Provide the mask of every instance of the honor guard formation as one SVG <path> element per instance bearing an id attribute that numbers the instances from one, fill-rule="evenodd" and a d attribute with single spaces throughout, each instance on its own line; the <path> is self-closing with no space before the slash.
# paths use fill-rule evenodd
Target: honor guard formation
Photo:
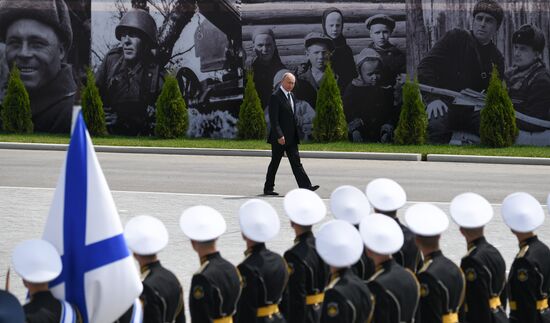
<path id="1" fill-rule="evenodd" d="M 200 260 L 200 268 L 193 274 L 188 299 L 189 321 L 197 323 L 226 323 L 273 322 L 306 323 L 329 322 L 363 323 L 367 322 L 474 323 L 506 322 L 521 323 L 550 322 L 548 303 L 550 268 L 550 249 L 537 237 L 535 230 L 544 223 L 545 212 L 540 203 L 531 195 L 521 192 L 510 194 L 502 201 L 501 216 L 519 243 L 518 252 L 507 274 L 505 262 L 499 251 L 484 237 L 484 228 L 494 216 L 492 205 L 482 196 L 469 192 L 458 195 L 450 202 L 450 217 L 457 225 L 467 244 L 467 250 L 459 265 L 454 263 L 440 250 L 440 239 L 449 226 L 449 217 L 441 208 L 429 203 L 415 203 L 405 210 L 402 224 L 396 212 L 406 204 L 407 198 L 404 189 L 392 179 L 380 178 L 369 182 L 364 192 L 352 186 L 340 186 L 331 193 L 329 204 L 334 219 L 326 221 L 327 209 L 322 199 L 313 191 L 300 188 L 288 192 L 284 198 L 284 210 L 295 233 L 294 245 L 281 255 L 268 249 L 268 242 L 278 235 L 281 225 L 279 215 L 268 202 L 258 199 L 247 200 L 239 209 L 238 216 L 242 237 L 246 246 L 242 262 L 236 266 L 224 258 L 217 249 L 217 239 L 226 232 L 227 226 L 223 215 L 209 206 L 200 205 L 185 209 L 178 223 Z M 169 242 L 168 232 L 161 220 L 146 215 L 134 217 L 127 222 L 124 231 L 124 239 L 141 269 L 143 290 L 139 298 L 117 322 L 186 322 L 183 289 L 174 273 L 163 267 L 157 255 Z M 49 289 L 49 283 L 63 272 L 61 257 L 51 244 L 43 240 L 26 240 L 13 250 L 13 267 L 22 279 L 28 291 L 28 302 L 22 307 L 14 296 L 4 291 L 0 291 L 0 322 L 82 322 L 82 316 L 77 306 L 55 298 Z M 314 236 L 312 227 L 320 223 Z"/>

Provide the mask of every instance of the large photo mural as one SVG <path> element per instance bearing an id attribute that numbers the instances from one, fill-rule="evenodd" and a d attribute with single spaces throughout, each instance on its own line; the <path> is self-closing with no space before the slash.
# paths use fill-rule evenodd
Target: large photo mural
<path id="1" fill-rule="evenodd" d="M 334 71 L 343 104 L 350 141 L 391 143 L 402 105 L 401 90 L 407 74 L 418 79 L 429 120 L 429 142 L 444 144 L 478 144 L 482 105 L 464 104 L 463 96 L 482 103 L 494 65 L 507 87 L 514 106 L 519 134 L 516 140 L 517 145 L 550 145 L 550 53 L 547 39 L 550 35 L 550 1 L 504 0 L 379 0 L 365 1 L 186 0 L 0 0 L 0 100 L 4 97 L 10 67 L 17 66 L 30 98 L 35 132 L 69 133 L 73 106 L 78 105 L 87 66 L 93 69 L 103 102 L 109 134 L 147 137 L 154 134 L 156 103 L 166 75 L 175 75 L 189 112 L 188 137 L 235 138 L 246 72 L 252 71 L 262 108 L 267 111 L 270 94 L 278 87 L 284 72 L 296 74 L 296 118 L 302 140 L 311 139 L 320 82 L 329 63 Z"/>

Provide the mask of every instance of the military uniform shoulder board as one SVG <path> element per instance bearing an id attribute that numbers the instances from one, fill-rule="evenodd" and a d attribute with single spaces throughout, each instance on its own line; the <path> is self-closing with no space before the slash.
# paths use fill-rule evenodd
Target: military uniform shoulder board
<path id="1" fill-rule="evenodd" d="M 426 261 L 422 267 L 418 272 L 419 273 L 426 271 L 430 266 L 433 262 L 433 261 L 431 258 L 430 260 Z"/>
<path id="2" fill-rule="evenodd" d="M 195 274 L 201 274 L 206 268 L 209 264 L 209 261 L 205 261 L 197 271 Z"/>
<path id="3" fill-rule="evenodd" d="M 334 317 L 338 316 L 339 312 L 339 307 L 338 303 L 334 302 L 332 302 L 327 304 L 327 315 L 330 317 Z"/>
<path id="4" fill-rule="evenodd" d="M 516 259 L 517 258 L 521 258 L 525 257 L 526 254 L 529 248 L 529 245 L 526 245 L 522 247 L 517 255 Z"/>

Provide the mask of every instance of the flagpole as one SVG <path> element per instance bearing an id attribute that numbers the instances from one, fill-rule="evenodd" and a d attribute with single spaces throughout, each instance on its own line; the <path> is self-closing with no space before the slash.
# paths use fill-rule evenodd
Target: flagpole
<path id="1" fill-rule="evenodd" d="M 8 265 L 7 275 L 6 273 L 5 289 L 7 291 L 9 291 L 9 287 L 10 273 L 10 268 Z"/>

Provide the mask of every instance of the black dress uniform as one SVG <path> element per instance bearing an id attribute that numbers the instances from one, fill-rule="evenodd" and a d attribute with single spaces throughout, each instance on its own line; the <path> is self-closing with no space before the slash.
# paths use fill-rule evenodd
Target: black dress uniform
<path id="1" fill-rule="evenodd" d="M 319 322 L 321 311 L 321 305 L 324 296 L 323 292 L 329 277 L 329 271 L 328 267 L 320 257 L 315 248 L 315 238 L 310 230 L 296 238 L 294 246 L 284 253 L 284 257 L 288 264 L 290 274 L 289 280 L 281 306 L 284 316 L 289 323 L 308 323 Z"/>
<path id="2" fill-rule="evenodd" d="M 469 249 L 467 255 L 463 257 L 460 266 L 466 278 L 466 293 L 464 305 L 461 312 L 461 322 L 469 323 L 482 322 L 508 322 L 508 318 L 501 304 L 506 304 L 506 293 L 502 293 L 506 284 L 506 265 L 500 253 L 495 247 L 488 243 L 483 236 L 469 244 Z"/>
<path id="3" fill-rule="evenodd" d="M 330 283 L 325 291 L 325 297 L 322 309 L 321 323 L 337 322 L 348 323 L 358 323 L 371 322 L 374 309 L 374 299 L 366 284 L 353 273 L 350 268 L 344 268 L 334 274 Z"/>
<path id="4" fill-rule="evenodd" d="M 439 249 L 427 256 L 423 268 L 416 274 L 421 285 L 421 292 L 420 305 L 417 312 L 417 320 L 422 323 L 458 323 L 458 311 L 463 302 L 465 286 L 465 280 L 462 271 L 450 260 L 444 256 Z"/>
<path id="5" fill-rule="evenodd" d="M 522 242 L 520 246 L 520 250 L 514 261 L 510 270 L 508 279 L 510 312 L 510 322 L 517 323 L 529 323 L 550 322 L 550 312 L 548 308 L 548 294 L 550 290 L 550 249 L 535 236 Z"/>
<path id="6" fill-rule="evenodd" d="M 413 322 L 419 301 L 420 293 L 420 286 L 414 274 L 410 271 L 397 264 L 393 258 L 383 263 L 377 271 L 369 281 L 368 286 L 373 295 L 375 300 L 374 317 L 374 322 L 379 323 L 390 323 Z"/>
<path id="7" fill-rule="evenodd" d="M 27 323 L 57 323 L 61 322 L 63 312 L 61 301 L 55 298 L 50 291 L 36 292 L 31 298 L 30 302 L 23 306 L 24 311 Z M 82 322 L 80 315 L 75 306 L 71 306 L 76 316 L 76 322 Z"/>
<path id="8" fill-rule="evenodd" d="M 204 257 L 201 261 L 202 265 L 200 269 L 192 278 L 189 302 L 192 323 L 219 323 L 232 322 L 232 317 L 235 313 L 237 304 L 241 291 L 241 281 L 240 276 L 236 268 L 229 262 L 220 256 L 220 252 L 215 252 Z"/>
<path id="9" fill-rule="evenodd" d="M 401 228 L 403 232 L 404 238 L 404 242 L 401 250 L 396 253 L 392 255 L 396 262 L 402 266 L 416 273 L 423 265 L 423 259 L 420 251 L 417 246 L 415 242 L 415 236 L 411 230 L 402 224 L 397 217 L 393 217 L 397 222 Z"/>
<path id="10" fill-rule="evenodd" d="M 183 296 L 183 290 L 177 278 L 173 273 L 162 266 L 158 260 L 141 268 L 142 275 L 145 277 L 142 284 L 149 286 L 159 300 L 162 318 L 162 322 L 166 322 L 185 323 L 184 303 Z"/>
<path id="11" fill-rule="evenodd" d="M 288 271 L 286 263 L 281 256 L 267 249 L 264 243 L 258 243 L 246 251 L 246 259 L 237 267 L 243 278 L 243 288 L 241 296 L 239 300 L 237 314 L 235 322 L 239 323 L 282 322 L 286 322 L 279 310 L 278 305 L 282 298 L 283 292 L 288 281 Z"/>

